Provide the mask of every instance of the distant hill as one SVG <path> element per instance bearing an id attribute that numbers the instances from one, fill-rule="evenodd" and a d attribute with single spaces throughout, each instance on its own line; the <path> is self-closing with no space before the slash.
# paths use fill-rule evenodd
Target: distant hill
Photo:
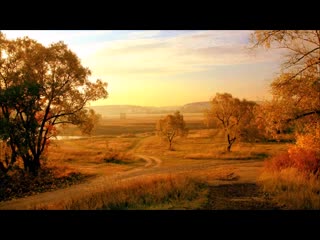
<path id="1" fill-rule="evenodd" d="M 130 105 L 113 105 L 95 106 L 89 107 L 91 108 L 103 116 L 114 115 L 119 115 L 120 113 L 133 114 L 168 114 L 172 113 L 176 111 L 180 111 L 182 113 L 202 113 L 206 111 L 206 110 L 210 108 L 210 102 L 208 101 L 205 101 L 201 102 L 195 102 L 186 104 L 182 106 L 177 106 L 155 107 L 144 106 Z M 261 101 L 257 101 L 256 100 L 257 104 L 261 104 Z"/>
<path id="2" fill-rule="evenodd" d="M 201 113 L 205 111 L 205 110 L 210 108 L 210 102 L 206 101 L 207 102 L 195 102 L 187 104 L 186 103 L 183 107 L 182 105 L 181 112 L 184 113 L 182 112 L 189 113 Z"/>
<path id="3" fill-rule="evenodd" d="M 93 106 L 89 108 L 91 108 L 103 116 L 112 115 L 119 115 L 120 113 L 133 114 L 146 114 L 165 113 L 171 113 L 177 110 L 180 110 L 181 106 L 177 106 L 159 107 L 135 106 L 137 105 L 106 105 L 104 106 Z"/>

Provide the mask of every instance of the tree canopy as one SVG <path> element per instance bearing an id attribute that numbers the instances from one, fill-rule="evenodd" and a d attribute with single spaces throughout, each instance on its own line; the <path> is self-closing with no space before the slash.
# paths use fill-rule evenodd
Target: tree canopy
<path id="1" fill-rule="evenodd" d="M 224 94 L 217 93 L 215 97 L 211 100 L 211 109 L 207 112 L 206 117 L 207 122 L 209 126 L 213 122 L 217 123 L 215 125 L 223 129 L 225 132 L 228 144 L 227 149 L 230 153 L 233 143 L 238 139 L 243 138 L 248 138 L 250 134 L 250 127 L 253 117 L 253 110 L 256 103 L 243 99 L 242 101 L 237 98 L 234 98 L 231 94 L 227 93 L 222 93 Z"/>
<path id="2" fill-rule="evenodd" d="M 93 119 L 94 112 L 88 110 L 86 106 L 89 101 L 94 101 L 108 96 L 106 88 L 108 85 L 100 80 L 92 81 L 88 79 L 91 74 L 89 69 L 82 66 L 79 58 L 62 42 L 53 43 L 47 47 L 27 37 L 8 40 L 0 31 L 0 138 L 7 143 L 11 151 L 11 157 L 6 169 L 9 169 L 19 157 L 23 160 L 25 170 L 36 174 L 40 166 L 40 162 L 41 156 L 48 144 L 50 138 L 56 134 L 56 125 L 61 124 L 72 124 L 77 125 L 84 130 L 88 132 L 93 127 L 87 122 Z"/>
<path id="3" fill-rule="evenodd" d="M 303 124 L 303 122 L 316 126 L 320 119 L 320 30 L 264 30 L 260 31 L 255 31 L 251 36 L 252 48 L 263 47 L 268 48 L 281 48 L 286 50 L 286 54 L 281 69 L 281 74 L 271 83 L 271 90 L 273 95 L 273 99 L 264 105 L 262 110 L 265 120 L 266 125 L 275 125 L 267 127 L 270 129 L 277 125 L 278 130 L 285 128 L 290 124 Z M 268 108 L 273 111 L 267 111 Z"/>
<path id="4" fill-rule="evenodd" d="M 255 31 L 251 36 L 251 41 L 254 48 L 258 47 L 273 48 L 282 48 L 287 50 L 287 53 L 281 69 L 282 73 L 275 79 L 271 85 L 273 96 L 278 103 L 282 103 L 286 105 L 288 110 L 284 115 L 286 115 L 286 121 L 291 121 L 311 115 L 320 115 L 320 30 L 265 30 L 261 31 Z"/>

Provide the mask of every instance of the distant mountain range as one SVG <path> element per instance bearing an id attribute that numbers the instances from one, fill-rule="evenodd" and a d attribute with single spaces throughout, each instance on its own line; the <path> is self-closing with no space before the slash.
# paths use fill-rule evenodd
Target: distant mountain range
<path id="1" fill-rule="evenodd" d="M 133 114 L 153 114 L 172 113 L 175 111 L 179 111 L 182 113 L 202 113 L 207 109 L 210 107 L 210 102 L 195 102 L 187 104 L 186 104 L 182 106 L 178 106 L 156 107 L 141 106 L 131 105 L 115 105 L 93 106 L 89 107 L 91 108 L 103 116 L 106 115 L 119 115 L 120 113 Z"/>

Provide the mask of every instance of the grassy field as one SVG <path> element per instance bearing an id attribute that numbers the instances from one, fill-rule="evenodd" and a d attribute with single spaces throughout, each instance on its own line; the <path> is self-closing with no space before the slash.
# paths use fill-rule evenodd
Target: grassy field
<path id="1" fill-rule="evenodd" d="M 111 115 L 102 119 L 96 127 L 93 132 L 93 136 L 111 136 L 130 135 L 153 132 L 155 129 L 156 121 L 167 115 L 165 114 L 127 114 L 126 119 L 120 119 L 118 115 Z M 187 128 L 192 129 L 200 129 L 204 127 L 202 117 L 203 119 L 203 114 L 199 113 L 192 114 L 185 114 L 184 118 L 187 123 Z M 61 130 L 60 135 L 81 135 L 80 131 L 76 127 L 70 126 L 69 127 Z"/>
<path id="2" fill-rule="evenodd" d="M 162 115 L 145 115 L 133 116 L 127 115 L 127 119 L 109 118 L 102 119 L 92 136 L 82 136 L 78 139 L 53 140 L 45 165 L 52 167 L 56 166 L 69 172 L 76 171 L 91 176 L 92 185 L 98 177 L 114 177 L 114 180 L 103 180 L 100 188 L 92 187 L 93 191 L 89 191 L 53 204 L 36 204 L 33 209 L 231 209 L 242 209 L 277 208 L 267 204 L 262 192 L 255 185 L 261 171 L 265 159 L 286 150 L 287 145 L 282 143 L 235 143 L 230 153 L 226 152 L 226 141 L 222 130 L 206 129 L 202 121 L 203 114 L 184 114 L 189 132 L 188 137 L 174 140 L 173 151 L 168 150 L 167 143 L 162 141 L 155 133 L 155 123 Z M 61 135 L 76 136 L 80 134 L 74 127 L 64 129 Z M 218 186 L 229 186 L 236 190 L 228 197 Z M 212 201 L 222 194 L 225 199 Z M 81 192 L 81 185 L 76 192 Z M 87 186 L 91 183 L 89 178 Z M 249 191 L 252 196 L 247 196 Z"/>
<path id="3" fill-rule="evenodd" d="M 128 116 L 125 120 L 114 117 L 106 118 L 101 121 L 91 137 L 84 137 L 80 139 L 56 141 L 51 149 L 49 157 L 53 162 L 60 162 L 69 166 L 79 167 L 79 164 L 84 166 L 105 165 L 103 159 L 105 154 L 111 149 L 132 154 L 140 153 L 158 157 L 163 160 L 162 166 L 175 167 L 179 167 L 190 164 L 199 165 L 210 162 L 229 162 L 248 164 L 262 163 L 264 159 L 286 150 L 287 144 L 271 143 L 235 143 L 230 153 L 226 152 L 226 142 L 223 131 L 214 129 L 206 129 L 203 123 L 203 114 L 185 114 L 184 116 L 189 132 L 188 136 L 185 138 L 176 139 L 173 144 L 174 151 L 168 150 L 167 143 L 155 136 L 155 123 L 162 115 L 157 114 L 141 115 Z M 109 165 L 108 168 L 113 168 L 126 169 L 139 164 L 138 159 L 135 162 L 127 165 L 123 164 Z M 69 135 L 75 135 L 80 134 L 73 128 L 69 129 L 65 129 L 64 134 Z"/>

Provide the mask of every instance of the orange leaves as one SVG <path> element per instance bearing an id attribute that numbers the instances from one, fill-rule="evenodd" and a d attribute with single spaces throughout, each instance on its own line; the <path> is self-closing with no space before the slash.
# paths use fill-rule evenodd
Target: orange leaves
<path id="1" fill-rule="evenodd" d="M 293 147 L 289 149 L 287 153 L 285 153 L 278 155 L 274 157 L 270 160 L 265 163 L 266 170 L 267 169 L 273 171 L 280 171 L 287 168 L 295 168 L 299 170 L 301 172 L 307 174 L 305 175 L 319 173 L 320 167 L 320 159 L 317 155 L 315 151 L 311 150 L 307 150 L 302 148 L 299 148 Z"/>
<path id="2" fill-rule="evenodd" d="M 297 140 L 295 145 L 290 146 L 287 152 L 283 154 L 275 156 L 270 160 L 266 162 L 265 166 L 267 170 L 276 171 L 280 171 L 287 168 L 296 168 L 299 172 L 304 173 L 307 177 L 309 174 L 313 174 L 320 175 L 320 129 L 319 124 L 315 126 L 314 124 L 306 124 L 305 134 L 297 134 Z"/>
<path id="3" fill-rule="evenodd" d="M 308 150 L 301 148 L 298 147 L 294 148 L 290 148 L 288 151 L 289 157 L 293 162 L 293 166 L 300 170 L 301 171 L 308 174 L 311 173 L 315 174 L 319 172 L 320 166 L 320 158 L 318 157 L 317 156 L 316 151 L 312 150 Z"/>
<path id="4" fill-rule="evenodd" d="M 297 140 L 296 142 L 297 146 L 304 149 L 313 150 L 317 151 L 320 155 L 320 123 L 317 124 L 319 125 L 314 126 L 314 124 L 308 124 L 304 125 L 304 131 L 307 133 L 303 134 L 297 134 Z"/>
<path id="5" fill-rule="evenodd" d="M 267 170 L 274 171 L 280 171 L 284 169 L 289 168 L 293 166 L 293 160 L 292 162 L 288 153 L 283 153 L 275 156 L 270 160 L 265 162 L 265 167 Z"/>

